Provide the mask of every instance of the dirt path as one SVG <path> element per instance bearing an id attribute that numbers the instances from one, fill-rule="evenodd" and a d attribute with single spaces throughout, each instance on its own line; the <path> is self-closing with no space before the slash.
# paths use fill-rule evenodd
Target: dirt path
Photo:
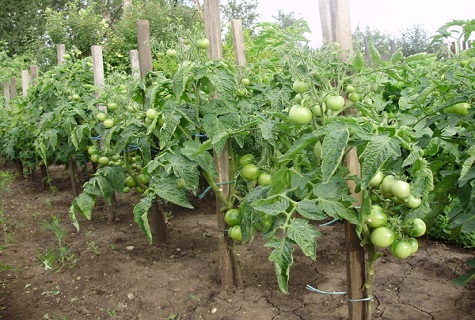
<path id="1" fill-rule="evenodd" d="M 92 221 L 80 220 L 81 230 L 77 233 L 66 216 L 71 199 L 64 168 L 56 168 L 52 171 L 57 192 L 43 190 L 30 180 L 18 179 L 11 192 L 5 197 L 4 206 L 10 243 L 3 246 L 0 255 L 0 273 L 0 319 L 151 319 L 248 319 L 257 320 L 280 319 L 290 320 L 297 319 L 347 319 L 347 296 L 314 293 L 304 288 L 309 284 L 325 291 L 345 291 L 346 273 L 344 267 L 344 246 L 342 225 L 338 224 L 320 228 L 323 235 L 318 243 L 317 262 L 298 254 L 291 270 L 290 294 L 284 294 L 278 291 L 272 264 L 266 259 L 270 251 L 263 247 L 264 239 L 257 239 L 253 244 L 237 246 L 244 282 L 242 287 L 227 291 L 220 289 L 217 253 L 217 235 L 212 196 L 199 203 L 194 211 L 171 208 L 169 224 L 171 240 L 168 244 L 158 247 L 150 246 L 132 219 L 132 207 L 137 198 L 128 195 L 118 197 L 120 222 L 109 223 L 103 210 L 99 204 Z M 448 319 L 470 320 L 475 318 L 475 282 L 463 287 L 451 283 L 454 277 L 465 270 L 465 261 L 474 255 L 474 251 L 457 248 L 427 239 L 421 239 L 419 253 L 405 260 L 398 260 L 387 254 L 378 263 L 375 284 L 375 319 Z M 61 217 L 61 228 L 65 230 L 64 246 L 70 249 L 71 255 L 60 270 L 46 270 L 36 256 L 57 244 L 53 232 L 45 229 L 44 224 L 51 224 L 52 216 Z"/>

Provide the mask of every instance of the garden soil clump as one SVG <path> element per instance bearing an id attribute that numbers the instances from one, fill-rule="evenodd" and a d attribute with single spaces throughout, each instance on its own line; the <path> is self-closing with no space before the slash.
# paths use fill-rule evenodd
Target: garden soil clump
<path id="1" fill-rule="evenodd" d="M 211 193 L 204 200 L 192 199 L 196 209 L 190 210 L 173 206 L 167 207 L 169 242 L 158 246 L 150 244 L 133 220 L 133 205 L 141 199 L 133 194 L 117 195 L 118 221 L 109 223 L 104 204 L 99 200 L 90 222 L 81 216 L 79 232 L 72 225 L 67 213 L 73 198 L 66 169 L 60 166 L 51 168 L 52 188 L 43 189 L 38 181 L 17 177 L 9 193 L 4 195 L 4 214 L 8 244 L 3 243 L 0 255 L 0 319 L 131 319 L 248 319 L 257 320 L 280 319 L 347 319 L 347 299 L 346 295 L 330 294 L 346 290 L 345 254 L 343 225 L 339 223 L 318 227 L 322 235 L 318 240 L 317 260 L 313 261 L 297 252 L 291 271 L 288 295 L 279 291 L 272 264 L 267 258 L 271 251 L 263 246 L 266 240 L 259 236 L 253 243 L 237 246 L 243 284 L 235 289 L 225 290 L 220 287 L 220 278 L 217 242 L 218 232 L 215 213 L 215 198 Z M 386 253 L 377 263 L 374 290 L 374 319 L 451 319 L 466 320 L 473 319 L 475 312 L 475 281 L 464 286 L 454 285 L 453 280 L 467 269 L 466 260 L 474 256 L 474 251 L 457 247 L 421 237 L 419 252 L 403 261 Z M 61 267 L 57 261 L 51 270 L 38 259 L 49 250 L 60 247 L 52 227 L 53 217 L 60 220 L 60 230 L 65 232 L 60 246 L 65 247 L 65 260 Z M 328 293 L 316 293 L 305 289 L 308 284 Z"/>

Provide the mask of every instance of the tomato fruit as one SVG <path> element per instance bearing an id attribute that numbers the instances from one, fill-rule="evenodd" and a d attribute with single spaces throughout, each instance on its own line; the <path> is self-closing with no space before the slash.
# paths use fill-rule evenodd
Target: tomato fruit
<path id="1" fill-rule="evenodd" d="M 302 125 L 310 123 L 312 119 L 312 111 L 309 109 L 303 106 L 299 105 L 295 105 L 290 109 L 289 114 L 289 118 L 291 122 L 295 124 Z"/>
<path id="2" fill-rule="evenodd" d="M 346 92 L 351 93 L 355 92 L 356 90 L 354 86 L 352 85 L 347 85 L 346 90 Z"/>
<path id="3" fill-rule="evenodd" d="M 241 81 L 242 85 L 246 86 L 250 85 L 250 80 L 247 78 L 242 78 Z"/>
<path id="4" fill-rule="evenodd" d="M 300 94 L 296 94 L 294 98 L 294 102 L 298 104 L 301 104 L 303 99 L 303 98 L 302 94 L 298 93 Z"/>
<path id="5" fill-rule="evenodd" d="M 352 102 L 357 102 L 361 100 L 361 96 L 360 94 L 356 92 L 353 92 L 348 95 L 348 99 Z"/>
<path id="6" fill-rule="evenodd" d="M 345 101 L 343 97 L 341 96 L 329 96 L 326 100 L 326 104 L 329 109 L 335 111 L 339 111 L 343 109 L 345 104 Z"/>
<path id="7" fill-rule="evenodd" d="M 89 155 L 97 154 L 98 150 L 96 146 L 94 145 L 90 145 L 92 146 L 89 146 L 87 151 Z"/>
<path id="8" fill-rule="evenodd" d="M 224 220 L 228 226 L 233 227 L 231 226 L 239 225 L 241 217 L 241 213 L 239 209 L 234 208 L 229 210 L 225 213 Z"/>
<path id="9" fill-rule="evenodd" d="M 93 163 L 98 163 L 100 156 L 96 153 L 95 153 L 91 155 L 90 158 Z"/>
<path id="10" fill-rule="evenodd" d="M 392 195 L 400 199 L 405 199 L 409 196 L 411 191 L 410 186 L 410 184 L 406 182 L 401 180 L 396 180 L 392 185 L 390 190 Z"/>
<path id="11" fill-rule="evenodd" d="M 374 104 L 373 103 L 373 102 L 371 98 L 364 98 L 362 102 L 368 105 Z"/>
<path id="12" fill-rule="evenodd" d="M 241 171 L 241 174 L 243 178 L 249 181 L 251 181 L 257 179 L 259 176 L 260 172 L 259 168 L 255 165 L 251 163 L 252 164 L 248 164 L 244 165 Z"/>
<path id="13" fill-rule="evenodd" d="M 370 240 L 371 242 L 374 246 L 382 248 L 390 246 L 393 243 L 395 239 L 395 235 L 393 231 L 389 228 L 384 226 L 382 226 L 373 230 L 370 235 Z"/>
<path id="14" fill-rule="evenodd" d="M 228 229 L 228 236 L 235 241 L 242 241 L 242 233 L 241 226 L 239 225 L 234 225 Z"/>
<path id="15" fill-rule="evenodd" d="M 129 193 L 131 189 L 130 187 L 126 186 L 125 186 L 122 191 L 124 193 Z"/>
<path id="16" fill-rule="evenodd" d="M 269 231 L 272 226 L 274 222 L 274 219 L 272 215 L 268 214 L 264 214 L 260 216 L 260 222 L 258 225 L 258 229 L 263 232 L 265 232 Z"/>
<path id="17" fill-rule="evenodd" d="M 183 189 L 186 185 L 184 180 L 182 179 L 178 179 L 177 182 L 177 188 L 179 189 Z"/>
<path id="18" fill-rule="evenodd" d="M 118 104 L 114 102 L 111 102 L 107 104 L 107 109 L 111 111 L 113 111 L 117 109 L 118 109 Z"/>
<path id="19" fill-rule="evenodd" d="M 97 112 L 96 119 L 99 121 L 103 122 L 107 117 L 107 115 L 103 112 L 99 112 L 98 114 Z"/>
<path id="20" fill-rule="evenodd" d="M 414 248 L 412 243 L 408 241 L 404 240 L 399 240 L 401 241 L 395 241 L 391 246 L 390 251 L 392 255 L 398 258 L 403 259 L 407 258 L 408 257 L 414 253 Z"/>
<path id="21" fill-rule="evenodd" d="M 295 92 L 300 93 L 300 94 L 305 92 L 309 90 L 309 84 L 305 82 L 300 80 L 295 80 L 292 86 L 292 87 Z"/>
<path id="22" fill-rule="evenodd" d="M 125 184 L 127 187 L 131 187 L 131 188 L 136 186 L 137 184 L 133 177 L 129 176 L 125 178 Z"/>
<path id="23" fill-rule="evenodd" d="M 100 165 L 104 165 L 104 166 L 109 164 L 110 161 L 108 157 L 104 156 L 100 156 L 102 157 L 99 157 L 98 162 Z"/>
<path id="24" fill-rule="evenodd" d="M 317 141 L 314 146 L 314 154 L 316 158 L 316 159 L 320 160 L 322 157 L 322 145 L 320 141 Z"/>
<path id="25" fill-rule="evenodd" d="M 108 129 L 112 128 L 113 127 L 115 123 L 113 119 L 112 118 L 109 118 L 105 119 L 103 123 L 105 128 Z"/>
<path id="26" fill-rule="evenodd" d="M 255 158 L 253 154 L 246 154 L 239 158 L 238 162 L 239 166 L 244 166 L 244 165 L 253 163 Z"/>
<path id="27" fill-rule="evenodd" d="M 198 48 L 201 49 L 207 49 L 209 47 L 210 43 L 208 39 L 206 38 L 201 39 L 197 40 L 197 44 L 196 42 Z"/>
<path id="28" fill-rule="evenodd" d="M 78 94 L 74 94 L 71 96 L 72 100 L 79 101 L 81 99 L 79 95 Z"/>
<path id="29" fill-rule="evenodd" d="M 71 58 L 70 54 L 66 53 L 64 53 L 62 57 L 63 57 L 64 60 L 67 60 Z"/>
<path id="30" fill-rule="evenodd" d="M 417 252 L 419 247 L 419 243 L 418 243 L 417 239 L 413 238 L 408 238 L 407 240 L 412 246 L 413 252 L 411 253 L 415 253 Z"/>
<path id="31" fill-rule="evenodd" d="M 414 195 L 410 194 L 404 201 L 404 203 L 407 207 L 412 208 L 414 209 L 419 207 L 422 203 L 422 202 L 421 198 L 415 197 Z"/>
<path id="32" fill-rule="evenodd" d="M 371 180 L 369 181 L 369 185 L 373 187 L 378 187 L 380 185 L 384 178 L 384 175 L 382 171 L 378 170 Z"/>
<path id="33" fill-rule="evenodd" d="M 272 177 L 269 173 L 261 172 L 258 178 L 258 185 L 263 186 L 267 186 L 271 185 L 272 181 Z"/>
<path id="34" fill-rule="evenodd" d="M 380 185 L 380 190 L 383 196 L 383 197 L 388 198 L 392 197 L 392 191 L 391 193 L 392 185 L 398 180 L 392 175 L 386 175 L 388 176 L 384 177 Z"/>
<path id="35" fill-rule="evenodd" d="M 166 53 L 168 57 L 176 57 L 177 55 L 177 51 L 174 49 L 168 49 Z"/>
<path id="36" fill-rule="evenodd" d="M 463 103 L 458 103 L 448 107 L 444 108 L 444 112 L 446 113 L 450 113 L 457 114 L 463 116 L 465 116 L 469 114 L 470 104 L 465 102 L 461 102 Z"/>
<path id="37" fill-rule="evenodd" d="M 387 216 L 384 212 L 383 208 L 381 206 L 377 205 L 372 205 L 370 215 L 367 216 L 367 221 L 366 219 L 367 225 L 371 228 L 377 228 L 383 226 L 387 224 Z"/>
<path id="38" fill-rule="evenodd" d="M 158 115 L 158 111 L 152 108 L 151 108 L 146 111 L 146 118 L 150 120 L 154 120 Z"/>
<path id="39" fill-rule="evenodd" d="M 139 174 L 137 177 L 138 180 L 143 184 L 148 185 L 150 182 L 149 176 L 144 174 Z"/>
<path id="40" fill-rule="evenodd" d="M 411 237 L 419 237 L 425 234 L 426 230 L 426 225 L 424 221 L 422 219 L 418 218 L 413 218 L 411 219 L 406 219 L 403 223 L 402 227 L 405 234 Z"/>
<path id="41" fill-rule="evenodd" d="M 324 114 L 325 113 L 327 109 L 326 105 L 324 102 L 322 105 L 318 104 L 313 105 L 312 107 L 312 111 L 315 116 L 322 116 L 322 110 Z"/>

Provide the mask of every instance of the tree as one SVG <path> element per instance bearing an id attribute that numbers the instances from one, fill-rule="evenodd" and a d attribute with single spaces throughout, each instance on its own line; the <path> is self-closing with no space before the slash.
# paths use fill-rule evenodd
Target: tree
<path id="1" fill-rule="evenodd" d="M 9 55 L 20 54 L 28 51 L 32 45 L 44 33 L 45 19 L 44 15 L 47 8 L 51 8 L 54 10 L 61 10 L 64 6 L 67 0 L 6 0 L 2 0 L 0 8 L 0 40 L 8 43 L 7 52 Z"/>
<path id="2" fill-rule="evenodd" d="M 243 28 L 251 29 L 252 30 L 259 16 L 258 11 L 257 13 L 258 4 L 257 0 L 228 0 L 227 4 L 221 6 L 223 17 L 223 21 L 228 23 L 233 19 L 241 19 Z"/>
<path id="3" fill-rule="evenodd" d="M 418 25 L 414 25 L 401 31 L 401 37 L 397 41 L 397 46 L 402 52 L 404 56 L 409 56 L 421 52 L 434 53 L 438 51 L 441 47 L 438 45 L 432 43 L 432 39 L 427 32 L 422 26 Z"/>
<path id="4" fill-rule="evenodd" d="M 281 29 L 285 29 L 290 27 L 297 23 L 299 19 L 295 17 L 295 13 L 294 12 L 286 13 L 282 10 L 280 9 L 279 8 L 277 16 L 272 16 L 277 22 L 279 26 Z"/>
<path id="5" fill-rule="evenodd" d="M 383 60 L 389 59 L 396 49 L 395 46 L 395 41 L 391 35 L 385 34 L 380 31 L 376 29 L 372 29 L 367 25 L 364 31 L 358 26 L 353 34 L 353 46 L 355 51 L 359 51 L 363 53 L 370 48 L 365 47 L 372 43 L 380 54 Z"/>

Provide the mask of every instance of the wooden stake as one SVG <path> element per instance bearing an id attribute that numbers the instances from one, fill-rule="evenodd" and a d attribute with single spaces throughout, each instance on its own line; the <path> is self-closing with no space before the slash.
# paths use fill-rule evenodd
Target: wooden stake
<path id="1" fill-rule="evenodd" d="M 58 44 L 57 47 L 57 59 L 58 65 L 62 65 L 64 62 L 65 45 L 63 44 Z"/>
<path id="2" fill-rule="evenodd" d="M 139 20 L 137 23 L 137 36 L 138 46 L 139 66 L 141 78 L 144 79 L 144 78 L 148 72 L 152 71 L 152 53 L 150 45 L 150 26 L 148 20 Z"/>
<path id="3" fill-rule="evenodd" d="M 38 83 L 37 79 L 38 75 L 38 66 L 36 65 L 31 65 L 30 68 L 30 72 L 31 80 L 33 85 L 37 85 Z"/>
<path id="4" fill-rule="evenodd" d="M 10 99 L 15 99 L 17 96 L 17 92 L 16 79 L 15 77 L 11 77 L 10 80 Z"/>
<path id="5" fill-rule="evenodd" d="M 222 211 L 223 203 L 216 196 L 217 226 L 220 231 L 218 238 L 219 253 L 221 277 L 221 285 L 226 289 L 231 288 L 239 284 L 240 280 L 238 274 L 237 259 L 233 250 L 233 241 L 227 236 L 226 227 L 224 220 L 224 212 Z M 208 54 L 211 60 L 222 59 L 222 50 L 219 0 L 205 0 L 204 5 L 205 27 L 206 35 L 210 42 L 208 50 Z M 217 183 L 230 182 L 229 153 L 229 145 L 227 142 L 224 150 L 219 154 L 214 154 L 215 163 L 218 171 L 218 176 Z M 220 186 L 220 190 L 225 197 L 229 198 L 230 192 L 230 188 L 228 184 L 224 184 Z"/>
<path id="6" fill-rule="evenodd" d="M 22 84 L 22 94 L 23 96 L 27 96 L 28 89 L 30 82 L 30 78 L 28 70 L 22 70 L 21 76 Z"/>
<path id="7" fill-rule="evenodd" d="M 138 79 L 140 79 L 140 67 L 138 50 L 130 50 L 129 54 L 131 66 L 132 74 L 133 78 Z"/>
<path id="8" fill-rule="evenodd" d="M 5 105 L 7 106 L 9 105 L 10 97 L 10 83 L 8 82 L 4 82 L 3 85 L 3 93 L 5 101 Z"/>
<path id="9" fill-rule="evenodd" d="M 233 19 L 231 22 L 231 26 L 233 42 L 233 45 L 235 53 L 236 62 L 238 66 L 245 66 L 247 62 L 246 60 L 245 47 L 243 32 L 242 25 L 242 21 L 238 19 Z"/>

